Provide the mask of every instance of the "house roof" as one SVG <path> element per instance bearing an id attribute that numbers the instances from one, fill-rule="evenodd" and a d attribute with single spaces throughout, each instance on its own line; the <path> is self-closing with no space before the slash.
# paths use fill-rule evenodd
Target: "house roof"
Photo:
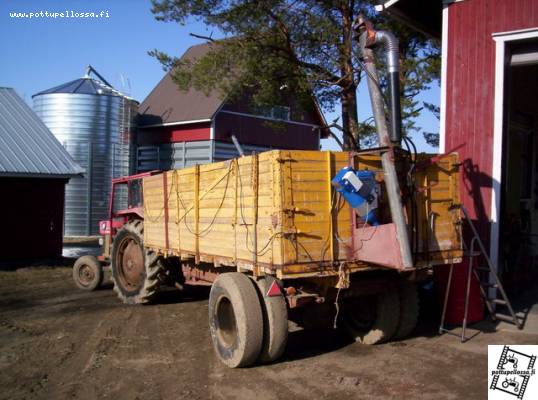
<path id="1" fill-rule="evenodd" d="M 12 88 L 0 87 L 0 177 L 10 176 L 31 177 L 71 177 L 85 172 L 72 158 L 52 133 L 26 103 Z"/>
<path id="2" fill-rule="evenodd" d="M 146 125 L 156 125 L 190 121 L 210 120 L 222 104 L 223 99 L 216 90 L 207 94 L 202 91 L 191 88 L 187 91 L 180 90 L 172 79 L 170 72 L 168 72 L 146 98 L 139 107 L 140 119 L 139 124 L 143 126 Z M 180 59 L 193 61 L 201 57 L 209 52 L 211 48 L 211 44 L 201 44 L 190 47 Z"/>
<path id="3" fill-rule="evenodd" d="M 378 0 L 377 11 L 385 13 L 397 20 L 425 34 L 434 38 L 441 39 L 442 31 L 442 10 L 443 4 L 447 4 L 453 2 L 453 0 Z"/>
<path id="4" fill-rule="evenodd" d="M 208 93 L 192 88 L 186 91 L 180 90 L 172 79 L 170 72 L 168 72 L 140 105 L 139 108 L 139 126 L 150 126 L 191 122 L 210 122 L 220 108 L 223 104 L 225 100 L 216 89 Z M 180 59 L 193 61 L 207 54 L 211 49 L 212 43 L 205 43 L 190 47 Z M 327 125 L 317 103 L 314 100 L 315 112 L 320 121 L 320 125 L 326 126 Z M 324 132 L 323 137 L 328 136 Z"/>

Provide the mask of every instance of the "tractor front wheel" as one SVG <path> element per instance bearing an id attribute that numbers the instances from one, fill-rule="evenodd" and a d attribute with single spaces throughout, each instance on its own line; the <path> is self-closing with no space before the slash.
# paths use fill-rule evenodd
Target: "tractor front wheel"
<path id="1" fill-rule="evenodd" d="M 102 284 L 104 275 L 102 266 L 95 256 L 86 255 L 78 258 L 73 267 L 73 272 L 72 272 L 74 281 L 77 287 L 83 290 L 92 291 L 98 289 Z"/>

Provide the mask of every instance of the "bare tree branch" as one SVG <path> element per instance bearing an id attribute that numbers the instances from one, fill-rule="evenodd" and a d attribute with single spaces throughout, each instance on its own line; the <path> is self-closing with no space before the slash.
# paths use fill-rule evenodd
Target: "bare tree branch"
<path id="1" fill-rule="evenodd" d="M 211 37 L 212 36 L 212 32 L 210 36 L 208 36 L 193 33 L 189 33 L 190 36 L 201 39 L 206 40 L 209 42 L 214 43 L 217 41 Z"/>

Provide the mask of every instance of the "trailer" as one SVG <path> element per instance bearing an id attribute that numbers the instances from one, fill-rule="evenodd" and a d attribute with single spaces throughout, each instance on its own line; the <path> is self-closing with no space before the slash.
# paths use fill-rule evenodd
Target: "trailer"
<path id="1" fill-rule="evenodd" d="M 417 283 L 429 276 L 433 265 L 459 263 L 463 257 L 459 194 L 459 162 L 456 154 L 420 156 L 399 146 L 402 139 L 399 109 L 397 41 L 390 33 L 376 30 L 360 16 L 355 27 L 360 39 L 379 139 L 380 148 L 348 152 L 276 150 L 215 163 L 121 179 L 113 185 L 128 185 L 129 205 L 125 210 L 115 210 L 112 190 L 109 220 L 101 222 L 104 250 L 99 263 L 85 261 L 84 267 L 99 271 L 99 265 L 110 263 L 115 290 L 122 301 L 131 304 L 150 303 L 164 283 L 181 289 L 186 285 L 211 285 L 209 300 L 209 326 L 216 354 L 227 366 L 236 367 L 275 361 L 283 354 L 287 340 L 289 318 L 307 327 L 320 326 L 341 327 L 360 343 L 373 344 L 406 337 L 414 329 L 418 315 Z M 371 48 L 380 44 L 386 46 L 390 88 L 390 135 L 385 113 L 385 106 Z"/>

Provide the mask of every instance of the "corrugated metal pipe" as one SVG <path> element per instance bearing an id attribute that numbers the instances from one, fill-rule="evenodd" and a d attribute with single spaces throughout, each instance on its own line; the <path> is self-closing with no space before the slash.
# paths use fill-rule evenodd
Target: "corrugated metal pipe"
<path id="1" fill-rule="evenodd" d="M 390 140 L 396 143 L 400 143 L 402 138 L 401 123 L 400 81 L 399 80 L 399 53 L 398 40 L 390 31 L 375 31 L 375 44 L 381 44 L 385 47 L 388 74 L 390 101 L 390 121 L 391 125 L 390 134 Z"/>

